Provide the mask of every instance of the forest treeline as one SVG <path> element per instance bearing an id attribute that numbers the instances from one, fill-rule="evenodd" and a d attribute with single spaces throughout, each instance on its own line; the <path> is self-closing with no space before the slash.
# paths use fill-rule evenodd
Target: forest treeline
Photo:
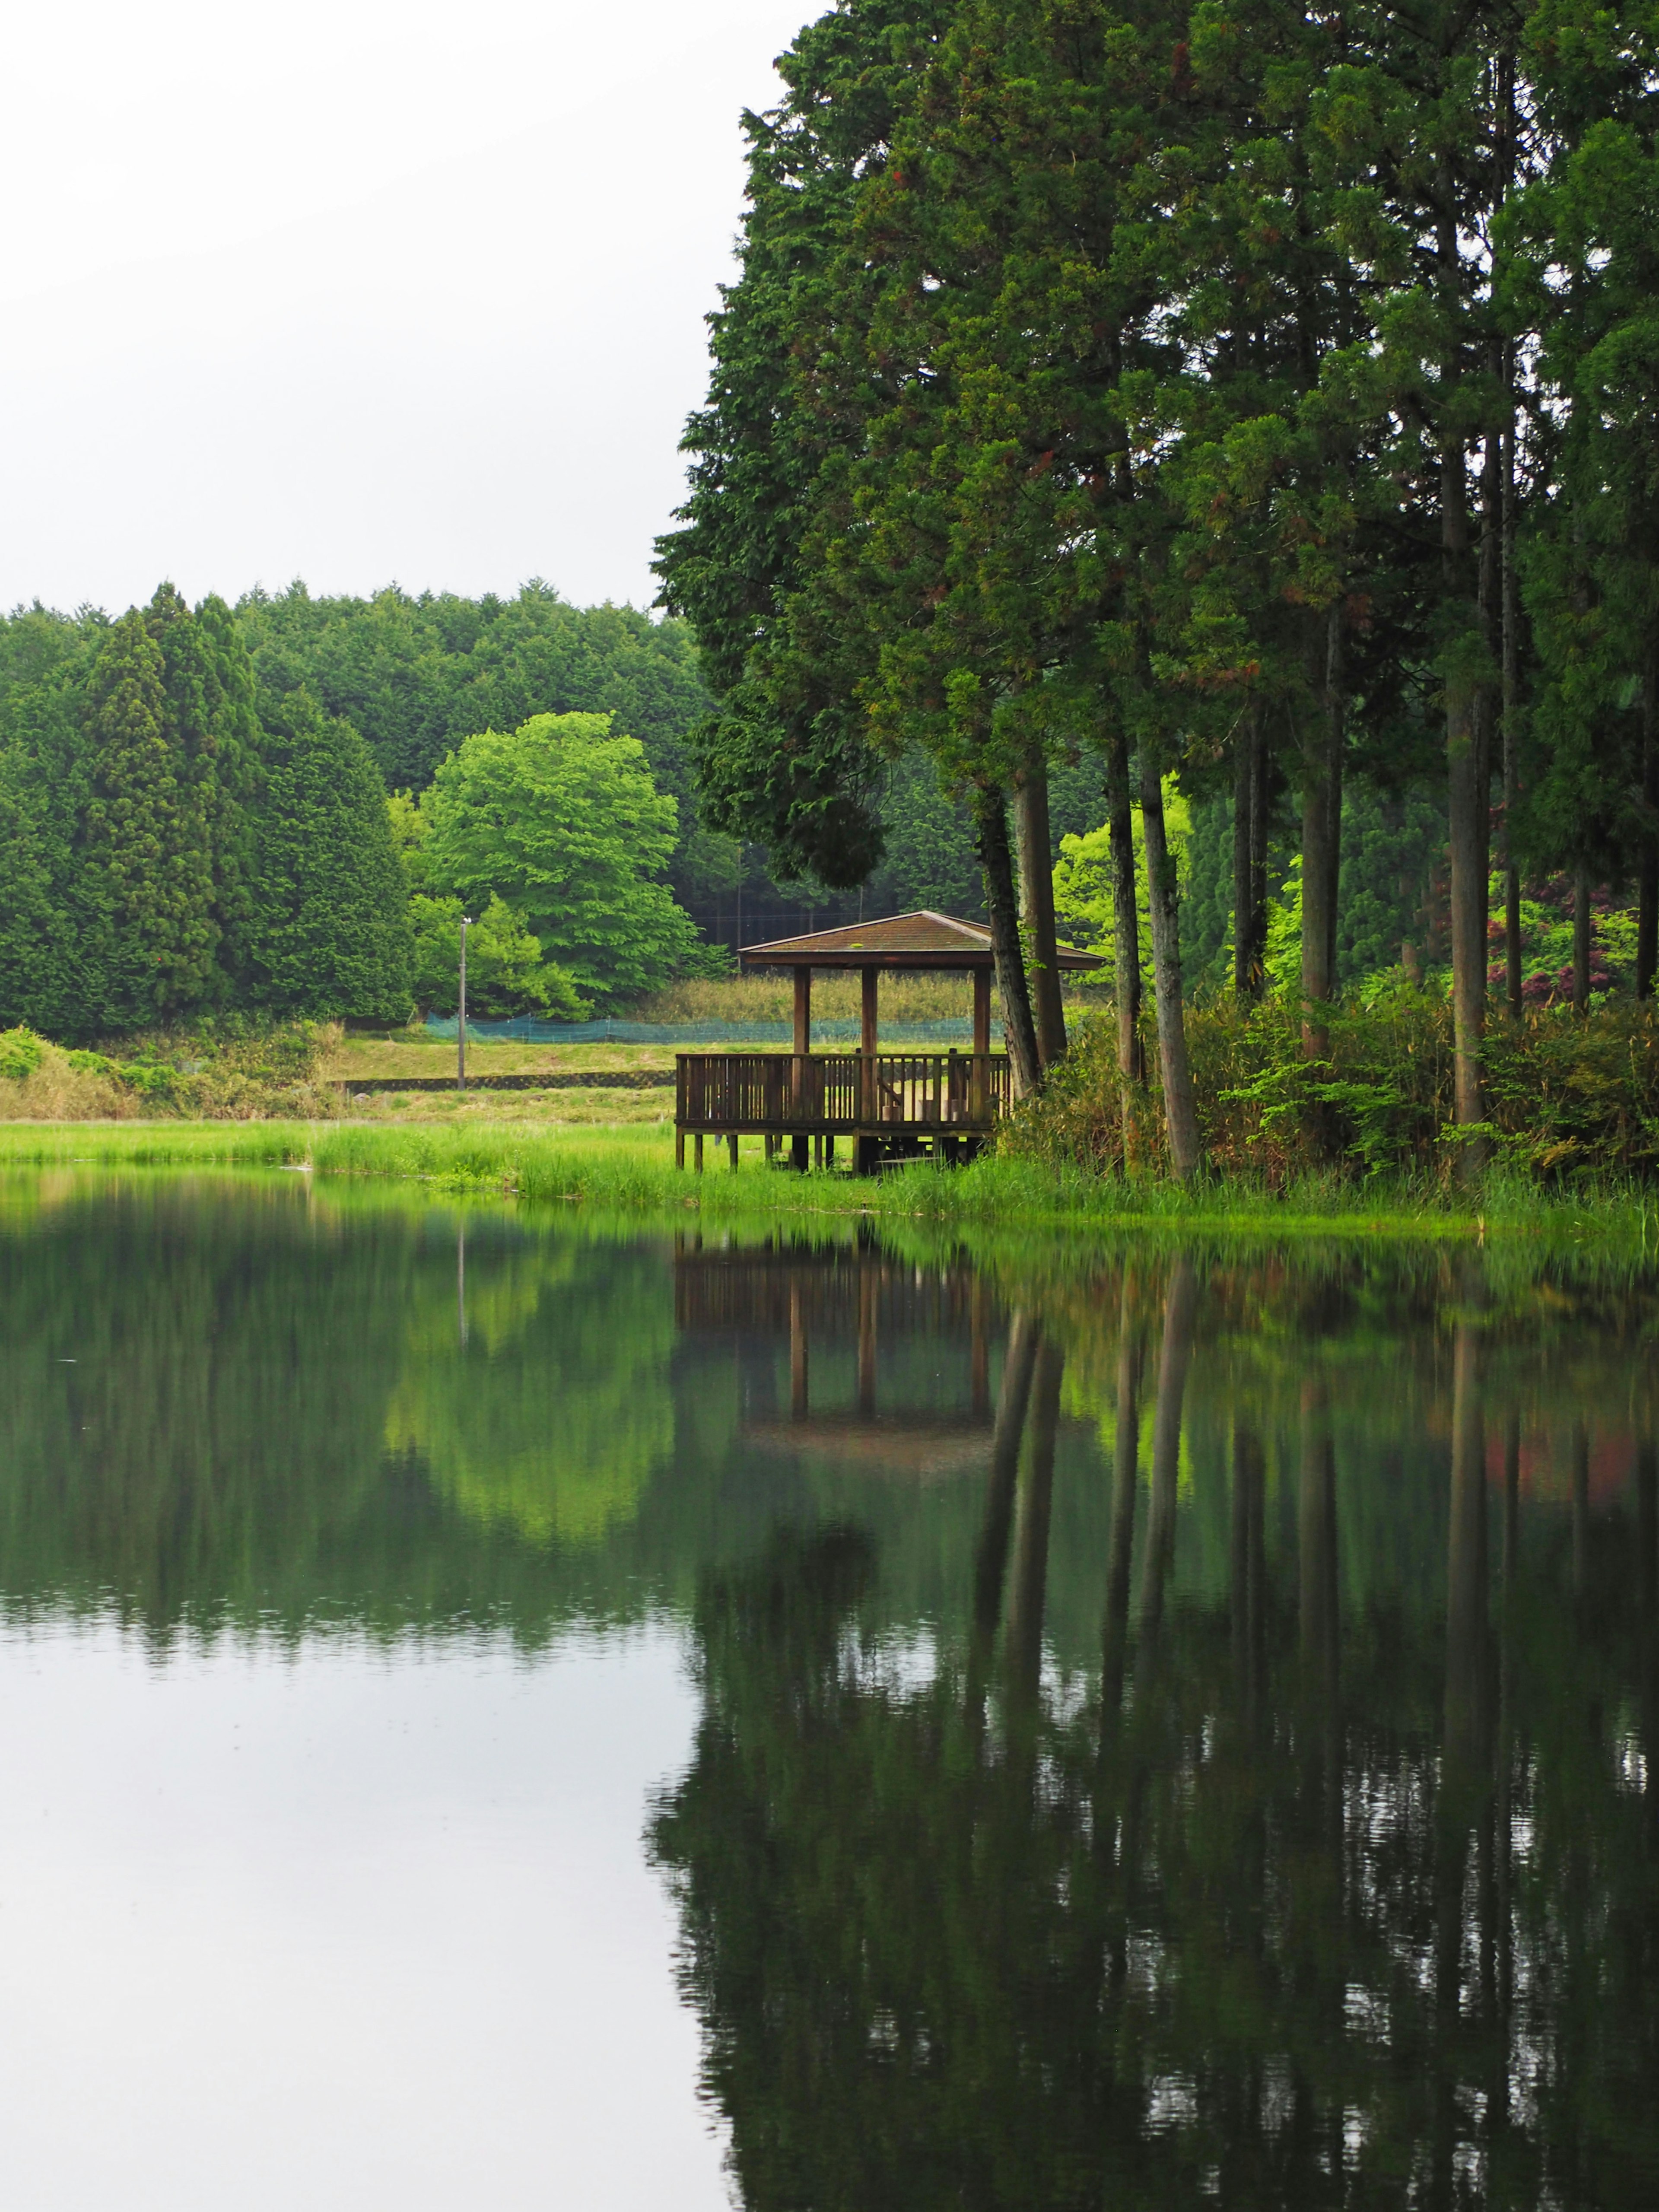
<path id="1" fill-rule="evenodd" d="M 710 396 L 688 428 L 691 494 L 658 557 L 667 605 L 693 621 L 719 710 L 695 736 L 706 818 L 836 883 L 859 880 L 881 855 L 880 790 L 893 757 L 919 746 L 973 815 L 1017 1075 L 1030 1089 L 1065 1048 L 1044 854 L 1055 764 L 1088 758 L 1104 786 L 1125 1094 L 1143 1073 L 1132 808 L 1140 809 L 1163 1119 L 1177 1175 L 1203 1158 L 1183 1005 L 1183 928 L 1164 794 L 1231 807 L 1231 983 L 1247 1008 L 1267 982 L 1271 824 L 1288 805 L 1299 847 L 1299 994 L 1308 1057 L 1322 1057 L 1342 934 L 1342 827 L 1356 793 L 1443 809 L 1455 1122 L 1474 1161 L 1488 1125 L 1483 1049 L 1489 995 L 1521 1013 L 1522 896 L 1530 881 L 1565 880 L 1575 920 L 1569 997 L 1589 1000 L 1596 903 L 1632 895 L 1631 983 L 1651 995 L 1659 911 L 1659 325 L 1655 321 L 1659 10 L 1567 1 L 1328 10 L 1129 0 L 850 0 L 803 32 L 781 63 L 787 98 L 749 122 L 749 193 L 740 276 L 713 319 Z"/>
<path id="2" fill-rule="evenodd" d="M 858 912 L 859 892 L 836 901 L 819 883 L 776 880 L 764 849 L 699 827 L 690 734 L 712 709 L 688 626 L 624 608 L 577 609 L 533 581 L 509 599 L 382 592 L 368 598 L 315 598 L 302 586 L 191 607 L 170 585 L 117 621 L 94 609 L 68 617 L 36 606 L 0 619 L 0 867 L 10 892 L 0 924 L 0 1019 L 65 1040 L 107 1036 L 224 1014 L 403 1018 L 411 1006 L 453 1012 L 461 908 L 475 911 L 470 964 L 477 1012 L 574 1014 L 720 963 L 709 947 Z M 889 780 L 890 857 L 862 896 L 880 906 L 977 904 L 977 872 L 964 813 L 915 757 Z M 484 770 L 513 784 L 539 823 L 541 874 L 573 870 L 559 902 L 458 829 Z M 1055 836 L 1090 827 L 1098 797 L 1086 772 L 1057 793 Z"/>

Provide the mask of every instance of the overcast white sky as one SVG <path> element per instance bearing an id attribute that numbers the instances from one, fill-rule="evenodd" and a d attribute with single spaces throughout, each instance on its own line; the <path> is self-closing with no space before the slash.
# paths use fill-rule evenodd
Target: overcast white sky
<path id="1" fill-rule="evenodd" d="M 742 192 L 740 110 L 772 104 L 780 88 L 770 63 L 817 6 L 810 0 L 295 0 L 256 9 L 239 0 L 83 0 L 9 16 L 0 135 L 0 602 L 125 607 L 169 576 L 193 598 L 305 578 L 316 592 L 404 586 L 507 592 L 538 574 L 577 603 L 651 599 L 650 544 L 683 492 L 680 427 L 705 386 L 705 314 L 730 268 Z"/>

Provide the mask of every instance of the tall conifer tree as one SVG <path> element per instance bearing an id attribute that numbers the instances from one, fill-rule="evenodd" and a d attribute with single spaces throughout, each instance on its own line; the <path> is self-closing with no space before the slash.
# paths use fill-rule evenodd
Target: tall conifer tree
<path id="1" fill-rule="evenodd" d="M 324 714 L 309 692 L 301 688 L 284 696 L 262 695 L 260 716 L 266 732 L 264 772 L 256 815 L 258 875 L 252 890 L 248 989 L 253 1002 L 274 1014 L 403 1019 L 410 1012 L 411 952 L 406 883 L 392 839 L 382 779 L 362 739 L 349 724 Z"/>
<path id="2" fill-rule="evenodd" d="M 202 780 L 185 751 L 169 696 L 167 654 L 144 614 L 135 608 L 113 625 L 93 668 L 86 703 L 86 723 L 92 756 L 93 785 L 85 824 L 84 863 L 100 914 L 105 945 L 104 1023 L 121 1028 L 173 1018 L 200 1001 L 210 979 L 216 934 L 211 915 L 211 864 Z M 187 647 L 179 654 L 178 690 L 188 696 Z M 169 603 L 159 613 L 155 626 L 164 633 L 179 617 Z"/>

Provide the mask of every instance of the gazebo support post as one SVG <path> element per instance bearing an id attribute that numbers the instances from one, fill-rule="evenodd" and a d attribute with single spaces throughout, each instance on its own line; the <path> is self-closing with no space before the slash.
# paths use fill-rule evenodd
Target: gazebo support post
<path id="1" fill-rule="evenodd" d="M 976 1125 L 983 1121 L 987 1116 L 989 1075 L 988 1058 L 990 1048 L 992 974 L 988 968 L 975 969 L 974 978 L 972 1066 L 970 1115 Z"/>
<path id="2" fill-rule="evenodd" d="M 798 1118 L 805 1120 L 810 1078 L 811 969 L 807 966 L 795 968 L 793 977 L 793 1087 L 794 1111 Z M 796 1170 L 805 1174 L 809 1167 L 809 1136 L 802 1128 L 793 1136 L 793 1165 Z"/>
<path id="3" fill-rule="evenodd" d="M 878 1117 L 875 1058 L 878 1049 L 878 970 L 872 964 L 861 969 L 861 1050 L 860 1121 L 872 1124 Z"/>

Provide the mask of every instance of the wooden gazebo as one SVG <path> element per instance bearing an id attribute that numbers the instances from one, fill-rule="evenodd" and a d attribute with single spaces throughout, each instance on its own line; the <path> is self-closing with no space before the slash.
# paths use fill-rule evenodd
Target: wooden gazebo
<path id="1" fill-rule="evenodd" d="M 1009 1061 L 990 1049 L 993 952 L 988 928 L 929 910 L 740 948 L 743 969 L 791 969 L 794 983 L 793 1049 L 787 1054 L 762 1051 L 685 1054 L 677 1056 L 676 1161 L 683 1167 L 688 1135 L 701 1170 L 704 1136 L 726 1137 L 735 1168 L 739 1135 L 762 1134 L 769 1160 L 787 1137 L 793 1166 L 833 1163 L 836 1137 L 850 1139 L 855 1172 L 870 1172 L 880 1159 L 934 1154 L 952 1161 L 973 1155 L 1012 1101 Z M 878 1050 L 877 1006 L 882 972 L 969 973 L 974 981 L 971 1049 L 884 1054 Z M 811 993 L 813 969 L 861 974 L 863 1030 L 858 1051 L 812 1053 Z M 1103 964 L 1097 956 L 1064 947 L 1058 960 L 1064 971 L 1093 970 Z"/>

